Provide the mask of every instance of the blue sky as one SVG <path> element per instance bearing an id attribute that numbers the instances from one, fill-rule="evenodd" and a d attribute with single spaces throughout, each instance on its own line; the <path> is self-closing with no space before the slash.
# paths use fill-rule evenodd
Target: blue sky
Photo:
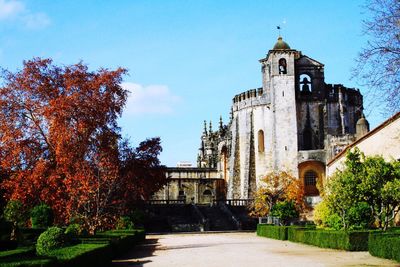
<path id="1" fill-rule="evenodd" d="M 124 86 L 132 91 L 126 109 L 120 122 L 124 136 L 129 137 L 132 143 L 136 144 L 148 137 L 160 136 L 164 150 L 161 156 L 162 163 L 173 167 L 180 160 L 195 162 L 204 120 L 211 121 L 216 127 L 221 114 L 224 121 L 228 121 L 231 102 L 234 95 L 246 90 L 261 87 L 261 75 L 259 62 L 273 46 L 278 36 L 276 25 L 282 25 L 282 37 L 293 48 L 325 64 L 325 78 L 327 83 L 341 83 L 349 87 L 358 87 L 356 81 L 351 79 L 350 69 L 355 65 L 354 59 L 366 40 L 362 35 L 361 20 L 368 14 L 361 14 L 363 1 L 323 1 L 305 0 L 301 1 L 233 0 L 128 0 L 107 1 L 33 0 L 0 0 L 0 66 L 12 70 L 20 68 L 23 60 L 35 57 L 53 58 L 56 64 L 73 64 L 81 60 L 93 70 L 103 67 L 112 69 L 120 66 L 129 69 L 129 75 L 125 77 Z M 373 128 L 385 119 L 376 108 L 365 103 L 366 113 Z"/>

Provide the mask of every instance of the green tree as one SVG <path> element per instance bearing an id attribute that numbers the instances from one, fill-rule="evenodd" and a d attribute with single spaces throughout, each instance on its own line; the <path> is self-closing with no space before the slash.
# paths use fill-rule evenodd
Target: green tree
<path id="1" fill-rule="evenodd" d="M 349 216 L 348 211 L 357 203 L 359 195 L 357 193 L 357 184 L 354 182 L 357 180 L 355 175 L 354 175 L 347 169 L 343 171 L 335 173 L 328 182 L 326 186 L 327 187 L 326 192 L 325 198 L 328 203 L 328 207 L 333 210 L 331 213 L 339 215 L 341 219 L 342 226 L 345 230 L 349 228 Z"/>
<path id="2" fill-rule="evenodd" d="M 17 235 L 18 227 L 24 224 L 24 223 L 26 219 L 26 211 L 23 204 L 20 201 L 16 200 L 10 200 L 7 204 L 4 210 L 4 217 L 7 221 L 12 223 L 12 228 L 10 238 L 10 240 L 17 240 Z"/>
<path id="3" fill-rule="evenodd" d="M 373 156 L 367 157 L 357 149 L 348 153 L 344 166 L 344 170 L 337 170 L 329 180 L 325 188 L 325 195 L 324 197 L 332 211 L 340 216 L 343 228 L 347 229 L 350 227 L 368 225 L 369 221 L 366 216 L 365 205 L 369 206 L 371 214 L 380 229 L 386 230 L 399 211 L 400 199 L 400 163 L 396 161 L 387 162 L 382 156 Z M 364 216 L 360 215 L 364 212 Z"/>
<path id="4" fill-rule="evenodd" d="M 366 157 L 363 163 L 363 178 L 358 185 L 358 188 L 363 200 L 367 202 L 380 229 L 386 230 L 391 222 L 392 222 L 399 211 L 400 199 L 400 163 L 396 161 L 386 162 L 382 156 L 375 156 L 373 157 Z"/>
<path id="5" fill-rule="evenodd" d="M 32 228 L 45 228 L 51 226 L 53 222 L 53 213 L 51 207 L 45 204 L 41 204 L 36 206 L 35 206 L 30 213 L 31 219 Z"/>

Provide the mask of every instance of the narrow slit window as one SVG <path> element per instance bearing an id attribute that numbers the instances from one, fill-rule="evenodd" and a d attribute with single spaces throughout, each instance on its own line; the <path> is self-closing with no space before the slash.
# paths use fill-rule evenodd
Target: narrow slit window
<path id="1" fill-rule="evenodd" d="M 258 133 L 258 151 L 260 152 L 264 152 L 265 148 L 264 143 L 264 134 L 263 130 L 259 130 Z"/>

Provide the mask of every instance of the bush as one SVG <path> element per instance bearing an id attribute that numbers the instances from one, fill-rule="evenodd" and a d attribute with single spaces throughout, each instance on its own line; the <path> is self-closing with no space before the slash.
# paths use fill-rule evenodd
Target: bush
<path id="1" fill-rule="evenodd" d="M 81 226 L 78 224 L 69 224 L 64 233 L 70 238 L 75 238 L 81 235 L 83 231 Z"/>
<path id="2" fill-rule="evenodd" d="M 299 217 L 299 214 L 297 210 L 293 201 L 280 201 L 275 204 L 272 208 L 270 214 L 272 216 L 277 217 L 281 220 L 284 225 L 287 225 L 290 220 L 294 219 Z"/>
<path id="3" fill-rule="evenodd" d="M 130 230 L 134 229 L 134 224 L 129 216 L 123 216 L 119 218 L 116 224 L 116 229 L 121 230 Z"/>
<path id="4" fill-rule="evenodd" d="M 50 227 L 44 232 L 40 235 L 37 241 L 36 247 L 36 251 L 38 255 L 43 256 L 49 255 L 53 250 L 63 247 L 66 243 L 66 237 L 62 228 L 56 227 Z"/>
<path id="5" fill-rule="evenodd" d="M 330 208 L 327 200 L 324 200 L 319 203 L 316 206 L 314 210 L 314 221 L 319 227 L 332 229 L 335 230 L 340 230 L 342 227 L 342 222 L 341 217 Z"/>
<path id="6" fill-rule="evenodd" d="M 400 234 L 394 232 L 392 233 L 374 232 L 370 232 L 368 246 L 368 250 L 371 255 L 382 258 L 392 259 L 400 262 Z"/>
<path id="7" fill-rule="evenodd" d="M 281 240 L 287 240 L 288 238 L 288 227 L 286 226 L 279 226 L 264 224 L 258 224 L 257 227 L 257 235 L 260 236 L 276 239 Z"/>
<path id="8" fill-rule="evenodd" d="M 30 213 L 31 219 L 32 228 L 46 228 L 52 225 L 54 219 L 52 210 L 48 205 L 44 204 L 40 204 L 40 205 L 35 206 Z"/>
<path id="9" fill-rule="evenodd" d="M 143 226 L 144 220 L 145 215 L 143 211 L 139 209 L 134 209 L 130 214 L 129 216 L 136 227 L 137 226 Z"/>
<path id="10" fill-rule="evenodd" d="M 303 243 L 320 247 L 324 248 L 341 249 L 349 251 L 368 251 L 368 239 L 369 231 L 341 231 L 319 230 L 310 230 L 306 228 L 290 228 L 288 231 L 288 240 L 290 241 Z"/>

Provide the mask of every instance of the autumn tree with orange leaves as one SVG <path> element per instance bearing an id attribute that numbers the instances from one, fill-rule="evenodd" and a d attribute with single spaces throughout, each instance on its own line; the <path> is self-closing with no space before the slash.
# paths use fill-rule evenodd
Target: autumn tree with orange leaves
<path id="1" fill-rule="evenodd" d="M 271 172 L 264 176 L 261 180 L 261 185 L 256 192 L 254 201 L 251 207 L 251 214 L 255 216 L 263 217 L 269 214 L 274 205 L 279 201 L 293 201 L 299 211 L 301 211 L 305 208 L 304 203 L 304 187 L 301 181 L 289 173 L 285 171 L 277 171 L 275 172 Z"/>
<path id="2" fill-rule="evenodd" d="M 103 228 L 111 227 L 118 216 L 122 214 L 138 199 L 144 199 L 160 188 L 165 181 L 164 171 L 158 159 L 161 148 L 159 138 L 150 139 L 140 144 L 138 148 L 131 148 L 128 142 L 121 139 L 117 119 L 122 113 L 127 97 L 128 92 L 119 85 L 126 70 L 121 68 L 114 70 L 101 69 L 95 72 L 89 71 L 87 66 L 81 63 L 60 67 L 52 64 L 52 60 L 37 58 L 24 62 L 23 69 L 14 73 L 3 70 L 0 91 L 0 170 L 3 175 L 1 184 L 7 199 L 19 200 L 30 207 L 43 202 L 52 207 L 58 224 L 67 224 L 72 218 L 80 219 L 90 232 Z"/>

